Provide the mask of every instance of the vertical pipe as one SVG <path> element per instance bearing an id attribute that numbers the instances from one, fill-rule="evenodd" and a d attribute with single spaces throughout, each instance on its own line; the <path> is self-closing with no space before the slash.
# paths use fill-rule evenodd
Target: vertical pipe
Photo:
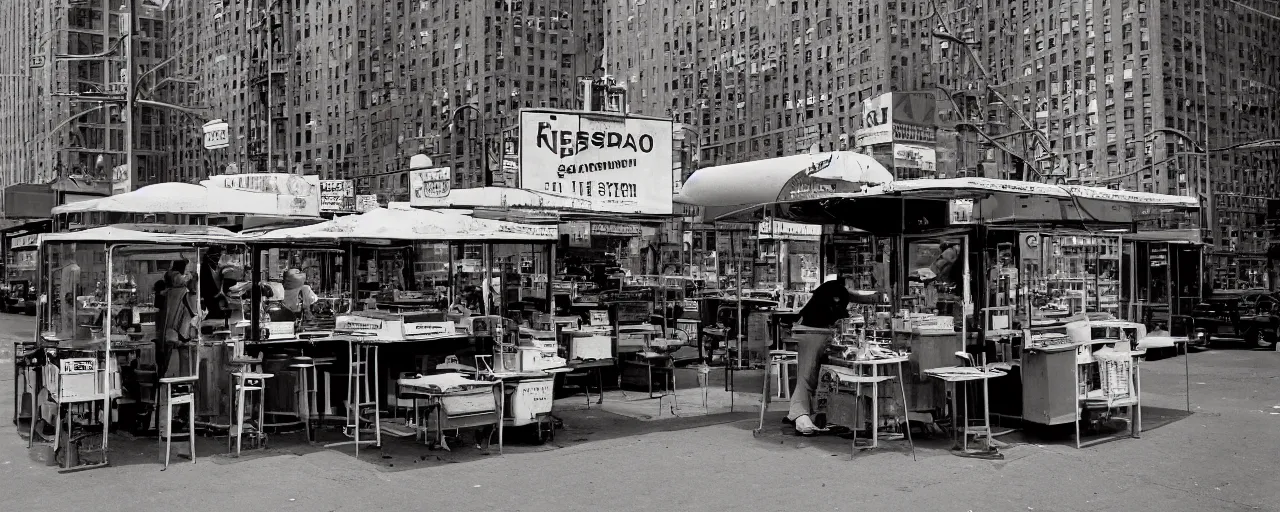
<path id="1" fill-rule="evenodd" d="M 103 463 L 107 463 L 107 456 L 111 410 L 111 369 L 112 353 L 111 330 L 113 322 L 112 313 L 113 301 L 111 285 L 114 270 L 112 253 L 115 247 L 114 245 L 106 245 L 106 311 L 104 323 L 105 351 L 104 355 L 103 384 L 104 401 L 103 406 L 103 417 L 102 421 L 103 427 L 102 439 Z"/>
<path id="2" fill-rule="evenodd" d="M 134 52 L 134 36 L 136 32 L 137 10 L 137 0 L 127 0 L 128 11 L 126 17 L 128 28 L 128 34 L 121 38 L 125 48 L 126 69 L 125 77 L 126 101 L 124 116 L 125 124 L 125 141 L 126 163 L 130 177 L 130 190 L 140 181 L 140 175 L 134 164 L 134 135 L 135 125 L 134 120 L 136 73 L 133 60 Z"/>

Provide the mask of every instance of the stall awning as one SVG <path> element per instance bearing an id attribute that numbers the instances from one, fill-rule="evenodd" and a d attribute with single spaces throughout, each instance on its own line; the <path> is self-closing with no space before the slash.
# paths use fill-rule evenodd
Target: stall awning
<path id="1" fill-rule="evenodd" d="M 676 199 L 680 203 L 706 207 L 745 206 L 821 198 L 834 194 L 860 192 L 867 187 L 893 182 L 893 175 L 871 156 L 853 152 L 843 151 L 789 156 L 706 168 L 694 172 L 684 184 Z"/>
<path id="2" fill-rule="evenodd" d="M 301 216 L 318 217 L 318 210 L 314 212 L 308 204 L 300 204 L 297 196 L 256 192 L 183 183 L 161 183 L 144 187 L 132 192 L 59 206 L 52 209 L 53 214 L 93 212 L 140 213 L 205 215 L 263 215 L 285 217 Z"/>
<path id="3" fill-rule="evenodd" d="M 245 235 L 246 240 L 265 243 L 278 243 L 308 241 L 381 240 L 410 241 L 528 241 L 551 242 L 558 239 L 558 234 L 555 226 L 539 226 L 475 218 L 460 214 L 429 210 L 380 208 L 361 214 L 341 217 L 328 221 L 307 226 L 281 229 L 253 235 Z"/>
<path id="4" fill-rule="evenodd" d="M 206 226 L 172 226 L 160 225 L 154 226 L 122 225 L 101 227 L 72 232 L 48 233 L 39 235 L 38 244 L 55 243 L 140 243 L 163 244 L 225 243 L 235 243 L 241 241 L 239 236 L 225 229 Z"/>
<path id="5" fill-rule="evenodd" d="M 412 207 L 425 208 L 540 208 L 566 210 L 591 210 L 592 202 L 566 196 L 515 188 L 500 187 L 454 188 L 445 197 L 413 197 L 409 203 Z"/>
<path id="6" fill-rule="evenodd" d="M 1199 202 L 1195 197 L 1178 196 L 1074 185 L 1057 185 L 1025 181 L 978 178 L 952 178 L 947 179 L 926 179 L 904 180 L 886 184 L 880 187 L 873 187 L 861 194 L 833 194 L 832 197 L 855 197 L 859 195 L 883 195 L 892 194 L 919 197 L 935 196 L 942 199 L 974 193 L 998 193 L 1068 199 L 1074 198 L 1138 205 L 1199 208 Z"/>

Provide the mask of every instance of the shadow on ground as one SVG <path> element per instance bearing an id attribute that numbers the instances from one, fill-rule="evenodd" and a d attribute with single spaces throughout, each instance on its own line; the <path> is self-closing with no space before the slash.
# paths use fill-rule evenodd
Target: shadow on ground
<path id="1" fill-rule="evenodd" d="M 553 438 L 545 443 L 539 443 L 533 427 L 505 429 L 504 455 L 513 455 L 546 452 L 581 444 L 612 439 L 641 436 L 650 433 L 676 431 L 745 420 L 756 415 L 745 412 L 666 418 L 654 421 L 646 421 L 605 411 L 599 407 L 588 409 L 557 410 L 556 414 L 562 421 Z M 359 459 L 383 471 L 396 471 L 476 461 L 498 453 L 496 437 L 486 451 L 477 446 L 474 431 L 462 430 L 459 439 L 450 439 L 450 450 L 431 449 L 411 438 L 398 438 L 383 434 L 381 448 L 365 445 L 359 451 Z M 302 430 L 269 434 L 265 449 L 250 449 L 247 439 L 240 457 L 229 455 L 228 437 L 196 435 L 197 463 L 229 464 L 275 456 L 298 456 L 333 449 L 353 456 L 357 453 L 353 445 L 325 449 L 324 444 L 347 440 L 338 426 L 328 426 L 320 432 L 317 443 L 308 443 Z M 139 437 L 118 433 L 109 438 L 111 466 L 154 465 L 163 460 L 163 448 L 154 437 Z M 186 439 L 174 439 L 170 464 L 189 464 Z M 24 438 L 27 432 L 25 422 L 21 429 Z"/>

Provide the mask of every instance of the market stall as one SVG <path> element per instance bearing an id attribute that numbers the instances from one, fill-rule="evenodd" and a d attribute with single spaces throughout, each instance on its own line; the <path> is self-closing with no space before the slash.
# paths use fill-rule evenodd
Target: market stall
<path id="1" fill-rule="evenodd" d="M 1054 384 L 1031 391 L 1040 383 L 1023 384 L 1018 370 L 1024 347 L 1036 347 L 1042 337 L 1087 323 L 1128 317 L 1122 247 L 1125 235 L 1136 233 L 1139 220 L 1158 216 L 1168 228 L 1194 227 L 1198 205 L 1195 199 L 1085 187 L 980 179 L 924 180 L 895 182 L 843 192 L 834 189 L 775 203 L 769 213 L 780 219 L 833 225 L 835 233 L 847 229 L 873 235 L 873 249 L 853 259 L 871 263 L 849 281 L 884 283 L 887 276 L 893 293 L 893 306 L 861 318 L 869 326 L 889 332 L 893 350 L 910 350 L 912 379 L 906 403 L 911 412 L 932 412 L 933 420 L 957 414 L 945 407 L 945 393 L 930 381 L 945 367 L 956 365 L 955 353 L 974 354 L 968 361 L 994 361 L 1010 377 L 993 380 L 992 410 L 1030 421 L 1021 411 L 1035 393 L 1065 394 L 1070 404 L 1077 388 Z M 706 195 L 726 204 L 733 200 L 717 195 L 730 184 L 711 178 L 696 180 L 696 173 L 682 191 L 686 198 Z M 1089 345 L 1128 354 L 1133 348 L 1118 342 L 1135 337 L 1108 337 L 1101 334 L 1074 338 L 1080 347 L 1092 340 L 1110 340 Z M 1098 391 L 1097 364 L 1065 371 Z M 759 219 L 758 209 L 743 209 L 722 220 Z M 1148 240 L 1159 235 L 1143 231 Z M 1077 402 L 1084 404 L 1089 390 Z"/>
<path id="2" fill-rule="evenodd" d="M 475 218 L 457 213 L 395 208 L 378 209 L 313 225 L 247 234 L 263 272 L 255 273 L 254 280 L 285 291 L 306 286 L 317 298 L 341 304 L 324 310 L 329 322 L 321 322 L 313 303 L 295 312 L 269 308 L 250 319 L 249 333 L 259 335 L 246 343 L 263 351 L 265 359 L 284 346 L 317 347 L 327 341 L 337 342 L 322 354 L 335 357 L 336 368 L 346 367 L 346 433 L 353 439 L 338 444 L 380 444 L 383 433 L 401 436 L 419 435 L 414 421 L 383 420 L 383 414 L 415 408 L 420 398 L 438 405 L 448 403 L 443 397 L 422 391 L 417 375 L 437 373 L 446 356 L 460 357 L 469 372 L 502 381 L 510 389 L 491 406 L 501 408 L 506 397 L 522 389 L 519 379 L 503 377 L 509 371 L 536 373 L 565 364 L 556 354 L 553 337 L 548 348 L 540 331 L 550 312 L 549 272 L 555 228 Z M 306 268 L 322 269 L 327 264 L 341 277 L 328 282 L 312 281 Z M 291 276 L 305 284 L 275 286 L 270 283 Z M 487 372 L 472 358 L 492 356 Z M 335 402 L 336 391 L 320 403 L 326 408 Z"/>
<path id="3" fill-rule="evenodd" d="M 172 423 L 159 423 L 158 408 L 169 408 L 169 397 L 160 395 L 160 385 L 167 377 L 193 377 L 199 364 L 195 348 L 202 340 L 198 272 L 187 263 L 204 259 L 209 247 L 238 248 L 234 235 L 224 230 L 199 226 L 134 226 L 96 228 L 72 233 L 41 234 L 38 241 L 38 285 L 42 301 L 37 311 L 35 350 L 22 355 L 39 371 L 25 386 L 33 411 L 29 427 L 30 443 L 46 447 L 47 457 L 66 469 L 81 469 L 106 465 L 108 441 L 113 425 L 136 432 L 159 428 L 161 437 L 172 441 Z"/>

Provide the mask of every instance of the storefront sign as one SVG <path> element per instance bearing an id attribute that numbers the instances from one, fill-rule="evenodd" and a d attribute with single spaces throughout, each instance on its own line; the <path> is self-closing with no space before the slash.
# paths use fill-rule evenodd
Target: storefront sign
<path id="1" fill-rule="evenodd" d="M 222 149 L 229 146 L 229 124 L 219 119 L 203 124 L 204 144 L 205 149 Z"/>
<path id="2" fill-rule="evenodd" d="M 354 188 L 352 180 L 322 180 L 320 183 L 320 211 L 351 211 L 354 207 Z"/>
<path id="3" fill-rule="evenodd" d="M 762 239 L 795 240 L 805 240 L 812 241 L 820 239 L 823 229 L 822 225 L 798 223 L 774 220 L 767 218 L 758 224 L 758 237 Z"/>
<path id="4" fill-rule="evenodd" d="M 975 224 L 974 213 L 974 199 L 954 198 L 949 200 L 949 223 L 953 225 Z"/>
<path id="5" fill-rule="evenodd" d="M 854 132 L 856 145 L 860 147 L 870 145 L 888 143 L 892 141 L 893 109 L 893 93 L 887 93 L 862 101 L 862 119 L 861 128 Z"/>
<path id="6" fill-rule="evenodd" d="M 936 151 L 932 148 L 920 145 L 896 143 L 893 145 L 894 165 L 895 169 L 916 169 L 928 173 L 932 173 L 936 171 Z"/>
<path id="7" fill-rule="evenodd" d="M 379 208 L 379 204 L 376 195 L 358 195 L 355 199 L 355 211 L 363 213 L 369 211 Z"/>
<path id="8" fill-rule="evenodd" d="M 610 236 L 627 237 L 640 236 L 642 231 L 640 225 L 607 223 L 601 222 L 590 222 L 590 234 L 593 236 Z"/>
<path id="9" fill-rule="evenodd" d="M 519 166 L 521 188 L 584 200 L 592 211 L 653 214 L 672 214 L 672 121 L 592 113 L 526 110 L 521 112 Z"/>
<path id="10" fill-rule="evenodd" d="M 9 250 L 28 247 L 36 247 L 38 240 L 38 234 L 27 234 L 11 238 L 9 245 Z"/>
<path id="11" fill-rule="evenodd" d="M 304 216 L 319 216 L 320 206 L 320 181 L 318 176 L 280 173 L 251 173 L 245 174 L 214 176 L 201 183 L 206 186 L 277 195 L 277 208 L 282 214 Z"/>
<path id="12" fill-rule="evenodd" d="M 452 175 L 450 167 L 442 167 L 438 168 L 418 169 L 409 172 L 410 202 L 411 206 L 420 206 L 418 203 L 425 199 L 436 199 L 448 197 L 450 193 L 452 184 Z"/>
<path id="13" fill-rule="evenodd" d="M 509 223 L 505 223 L 499 226 L 498 231 L 502 233 L 507 233 L 532 236 L 553 239 L 558 236 L 557 226 L 548 225 L 532 225 Z"/>

